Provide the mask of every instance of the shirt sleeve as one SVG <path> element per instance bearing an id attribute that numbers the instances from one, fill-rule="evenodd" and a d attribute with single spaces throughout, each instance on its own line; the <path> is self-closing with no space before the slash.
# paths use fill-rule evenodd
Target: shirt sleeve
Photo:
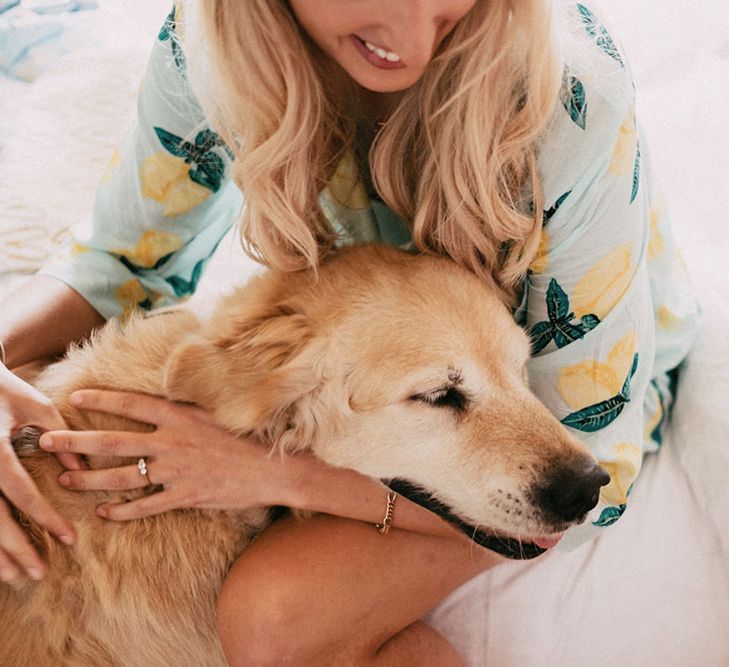
<path id="1" fill-rule="evenodd" d="M 640 140 L 635 111 L 633 84 L 625 62 L 608 33 L 584 5 L 576 5 L 584 28 L 594 40 L 594 62 L 585 68 L 566 68 L 559 107 L 542 147 L 540 161 L 546 209 L 540 250 L 529 271 L 520 318 L 532 337 L 533 355 L 528 368 L 532 389 L 562 423 L 591 450 L 612 480 L 602 491 L 599 502 L 584 524 L 569 531 L 560 544 L 569 550 L 618 520 L 626 509 L 631 488 L 638 475 L 645 450 L 652 448 L 646 432 L 645 404 L 651 400 L 657 386 L 653 378 L 669 368 L 657 368 L 656 307 L 652 285 L 657 280 L 650 262 L 653 212 L 651 186 L 644 141 Z M 695 302 L 686 296 L 681 326 L 673 333 L 679 348 L 673 356 L 678 364 L 693 337 L 687 329 L 695 328 Z"/>
<path id="2" fill-rule="evenodd" d="M 73 243 L 69 251 L 42 269 L 41 273 L 59 278 L 80 293 L 105 318 L 121 315 L 137 307 L 147 309 L 174 304 L 193 293 L 206 263 L 222 237 L 240 213 L 243 198 L 230 177 L 232 156 L 218 135 L 210 129 L 186 78 L 186 62 L 180 39 L 180 7 L 178 3 L 167 18 L 155 42 L 139 94 L 135 121 L 112 156 L 96 194 L 92 215 L 73 228 Z"/>

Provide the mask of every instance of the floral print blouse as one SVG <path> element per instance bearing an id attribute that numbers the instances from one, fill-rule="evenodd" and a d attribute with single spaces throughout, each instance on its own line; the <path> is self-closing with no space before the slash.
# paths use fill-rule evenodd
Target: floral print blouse
<path id="1" fill-rule="evenodd" d="M 645 453 L 659 450 L 674 390 L 677 367 L 687 353 L 697 329 L 699 316 L 683 262 L 671 239 L 668 216 L 651 180 L 649 156 L 636 121 L 633 83 L 623 55 L 590 9 L 579 3 L 572 7 L 575 22 L 587 37 L 590 57 L 566 67 L 559 104 L 540 150 L 539 161 L 546 205 L 540 250 L 525 278 L 524 297 L 514 317 L 532 336 L 534 353 L 529 369 L 531 387 L 553 414 L 587 444 L 611 477 L 588 521 L 566 534 L 561 544 L 569 548 L 617 521 L 625 510 Z M 187 81 L 185 55 L 180 45 L 180 4 L 176 4 L 159 33 L 140 92 L 137 121 L 112 156 L 97 193 L 92 216 L 77 228 L 71 252 L 42 269 L 79 291 L 106 319 L 137 308 L 150 309 L 175 303 L 192 294 L 215 247 L 239 215 L 244 199 L 230 177 L 233 156 L 205 119 Z M 382 242 L 407 248 L 411 242 L 407 226 L 382 201 L 368 192 L 351 156 L 343 160 L 319 200 L 325 215 L 348 243 Z"/>

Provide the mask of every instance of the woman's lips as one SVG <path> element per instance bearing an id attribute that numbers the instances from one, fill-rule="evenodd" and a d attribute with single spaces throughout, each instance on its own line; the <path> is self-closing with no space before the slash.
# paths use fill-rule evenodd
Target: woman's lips
<path id="1" fill-rule="evenodd" d="M 400 61 L 393 62 L 386 59 L 382 58 L 375 53 L 371 51 L 365 46 L 363 41 L 355 35 L 351 34 L 350 37 L 356 48 L 360 53 L 369 63 L 378 68 L 388 70 L 404 68 L 406 65 Z"/>

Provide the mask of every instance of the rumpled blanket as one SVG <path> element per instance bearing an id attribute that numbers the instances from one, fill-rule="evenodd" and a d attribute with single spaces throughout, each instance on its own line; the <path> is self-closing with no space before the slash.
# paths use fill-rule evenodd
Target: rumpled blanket
<path id="1" fill-rule="evenodd" d="M 79 11 L 97 9 L 98 3 L 94 0 L 0 0 L 0 73 L 25 81 L 32 81 L 59 57 L 69 52 L 79 40 L 79 30 L 72 16 Z"/>

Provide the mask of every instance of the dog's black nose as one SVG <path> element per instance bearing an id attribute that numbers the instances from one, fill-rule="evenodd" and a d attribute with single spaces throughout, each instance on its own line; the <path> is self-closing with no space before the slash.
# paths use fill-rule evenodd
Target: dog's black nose
<path id="1" fill-rule="evenodd" d="M 538 505 L 546 512 L 556 519 L 562 521 L 573 521 L 579 519 L 596 505 L 598 501 L 601 487 L 607 485 L 610 481 L 610 477 L 593 459 L 586 459 L 580 466 L 567 468 L 562 467 L 552 474 L 546 485 L 538 489 L 536 493 Z"/>

